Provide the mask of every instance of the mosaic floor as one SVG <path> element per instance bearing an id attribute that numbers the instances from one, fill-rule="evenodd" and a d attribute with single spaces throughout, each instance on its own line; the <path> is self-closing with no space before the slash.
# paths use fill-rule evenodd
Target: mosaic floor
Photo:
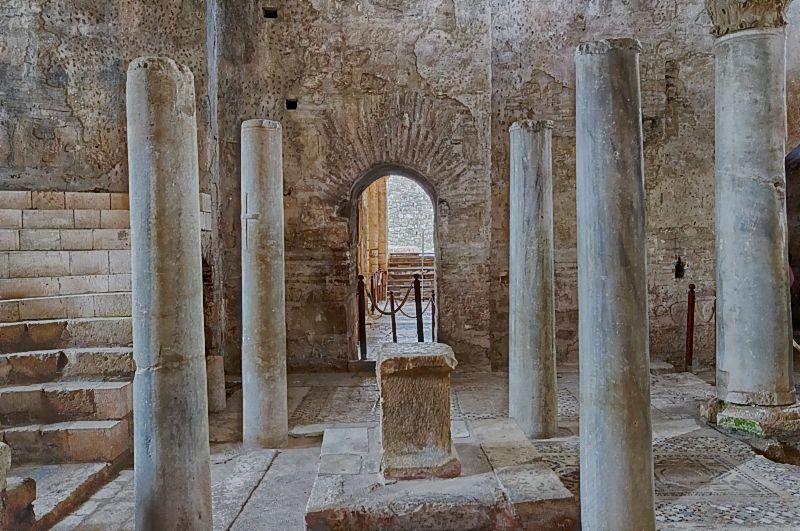
<path id="1" fill-rule="evenodd" d="M 754 453 L 748 446 L 705 426 L 696 413 L 698 404 L 714 395 L 714 388 L 693 375 L 682 373 L 653 376 L 651 386 L 657 523 L 660 530 L 697 529 L 800 530 L 800 467 L 778 464 Z M 313 465 L 319 452 L 319 435 L 327 427 L 377 426 L 379 418 L 378 390 L 373 376 L 350 374 L 293 374 L 289 379 L 290 429 L 294 435 L 291 448 L 282 450 L 269 468 L 240 495 L 238 513 L 246 516 L 230 518 L 223 514 L 215 529 L 303 530 L 303 508 L 315 476 Z M 452 415 L 457 445 L 465 448 L 473 441 L 503 436 L 491 427 L 507 415 L 507 375 L 503 373 L 475 373 L 453 375 Z M 562 371 L 558 379 L 560 438 L 533 442 L 542 457 L 575 495 L 579 495 L 578 440 L 578 373 Z M 98 511 L 113 511 L 126 524 L 102 529 L 130 529 L 130 491 L 122 489 L 114 502 L 92 498 L 57 529 L 101 529 L 80 524 L 99 521 Z M 228 412 L 211 416 L 212 449 L 217 452 L 236 452 L 241 430 L 240 391 L 230 396 Z M 223 481 L 226 460 L 216 456 L 216 477 Z M 236 495 L 231 493 L 228 511 L 236 512 Z M 295 498 L 275 494 L 292 488 Z M 130 471 L 121 475 L 130 483 Z M 274 513 L 277 519 L 262 517 Z"/>

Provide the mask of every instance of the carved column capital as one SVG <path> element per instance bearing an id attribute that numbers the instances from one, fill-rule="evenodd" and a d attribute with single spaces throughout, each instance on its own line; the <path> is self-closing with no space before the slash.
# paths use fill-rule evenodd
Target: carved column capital
<path id="1" fill-rule="evenodd" d="M 756 28 L 776 28 L 786 26 L 786 20 L 784 14 L 786 8 L 792 0 L 706 0 L 706 8 L 714 25 L 712 33 L 717 37 L 738 31 Z"/>

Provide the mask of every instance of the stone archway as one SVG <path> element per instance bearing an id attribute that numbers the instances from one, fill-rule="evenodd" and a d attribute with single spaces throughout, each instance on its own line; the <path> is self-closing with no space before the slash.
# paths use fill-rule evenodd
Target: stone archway
<path id="1" fill-rule="evenodd" d="M 356 295 L 357 285 L 356 259 L 359 236 L 359 210 L 358 205 L 359 199 L 369 186 L 382 177 L 393 176 L 398 176 L 406 178 L 417 184 L 427 195 L 433 208 L 433 240 L 434 256 L 439 256 L 440 250 L 438 224 L 438 195 L 435 187 L 430 180 L 417 171 L 398 164 L 383 164 L 375 165 L 364 172 L 355 180 L 351 188 L 349 203 L 347 208 L 349 220 L 349 266 L 350 272 L 348 310 L 348 326 L 350 332 L 351 359 L 359 359 L 357 331 L 358 320 Z M 434 260 L 435 278 L 441 278 L 441 260 Z M 438 329 L 433 332 L 438 335 Z M 426 341 L 431 339 L 426 336 Z"/>

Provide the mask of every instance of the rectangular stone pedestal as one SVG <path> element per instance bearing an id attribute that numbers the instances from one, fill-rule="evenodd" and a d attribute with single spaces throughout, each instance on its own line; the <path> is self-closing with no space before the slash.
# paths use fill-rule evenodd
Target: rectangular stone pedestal
<path id="1" fill-rule="evenodd" d="M 381 399 L 381 424 L 383 447 L 381 467 L 384 477 L 400 479 L 444 478 L 455 477 L 460 474 L 461 467 L 452 445 L 450 417 L 450 372 L 458 365 L 452 350 L 448 345 L 438 343 L 391 343 L 382 345 L 377 362 L 377 376 Z"/>

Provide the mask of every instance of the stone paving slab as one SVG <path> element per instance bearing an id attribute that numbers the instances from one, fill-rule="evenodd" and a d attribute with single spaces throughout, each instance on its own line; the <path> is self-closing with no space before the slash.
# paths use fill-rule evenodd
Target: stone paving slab
<path id="1" fill-rule="evenodd" d="M 555 472 L 542 462 L 492 469 L 480 445 L 474 442 L 459 444 L 459 451 L 468 454 L 461 476 L 449 479 L 386 481 L 379 472 L 380 447 L 376 444 L 364 445 L 364 441 L 379 442 L 378 429 L 350 428 L 326 430 L 318 472 L 307 506 L 306 523 L 308 530 L 397 530 L 432 531 L 508 529 L 575 529 L 578 521 L 578 507 L 574 496 L 563 485 Z M 521 441 L 515 423 L 506 419 L 502 421 L 480 421 L 478 432 L 494 445 L 512 445 L 518 449 L 531 444 L 523 436 Z"/>

